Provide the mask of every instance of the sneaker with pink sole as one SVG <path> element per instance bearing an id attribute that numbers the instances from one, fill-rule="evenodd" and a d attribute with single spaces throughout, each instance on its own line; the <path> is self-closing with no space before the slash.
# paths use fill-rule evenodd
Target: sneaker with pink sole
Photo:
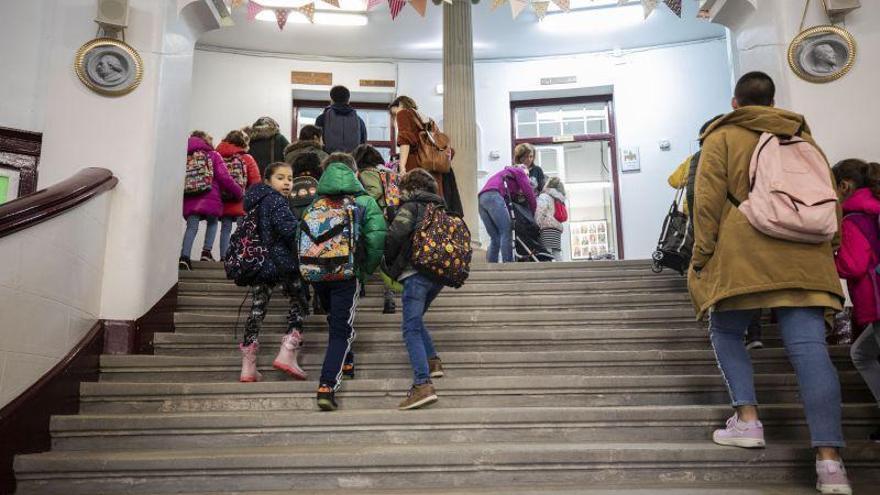
<path id="1" fill-rule="evenodd" d="M 765 445 L 763 426 L 760 421 L 748 422 L 740 421 L 737 414 L 735 414 L 727 420 L 726 428 L 715 430 L 713 434 L 713 441 L 718 445 L 742 447 L 743 448 L 763 448 Z"/>
<path id="2" fill-rule="evenodd" d="M 852 490 L 843 463 L 839 461 L 829 460 L 816 461 L 817 482 L 816 489 L 823 494 L 833 494 L 852 495 Z"/>

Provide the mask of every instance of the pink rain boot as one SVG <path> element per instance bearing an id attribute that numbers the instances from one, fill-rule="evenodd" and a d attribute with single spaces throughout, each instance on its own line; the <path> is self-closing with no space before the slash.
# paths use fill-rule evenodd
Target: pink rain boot
<path id="1" fill-rule="evenodd" d="M 273 363 L 273 367 L 285 373 L 298 380 L 305 380 L 308 378 L 306 373 L 297 362 L 298 354 L 302 344 L 302 336 L 300 332 L 295 331 L 283 337 L 279 351 Z"/>
<path id="2" fill-rule="evenodd" d="M 261 381 L 262 377 L 256 366 L 256 363 L 259 346 L 259 342 L 254 342 L 247 346 L 239 345 L 242 355 L 242 365 L 240 377 L 240 382 L 257 382 Z"/>

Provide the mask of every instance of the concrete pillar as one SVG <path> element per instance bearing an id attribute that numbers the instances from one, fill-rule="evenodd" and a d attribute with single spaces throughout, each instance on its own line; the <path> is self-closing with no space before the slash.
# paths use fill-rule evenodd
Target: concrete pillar
<path id="1" fill-rule="evenodd" d="M 448 133 L 456 152 L 453 165 L 463 205 L 465 220 L 469 227 L 474 241 L 479 242 L 479 225 L 477 201 L 477 131 L 475 105 L 472 6 L 470 1 L 463 0 L 443 5 L 444 14 L 443 31 L 444 131 Z"/>

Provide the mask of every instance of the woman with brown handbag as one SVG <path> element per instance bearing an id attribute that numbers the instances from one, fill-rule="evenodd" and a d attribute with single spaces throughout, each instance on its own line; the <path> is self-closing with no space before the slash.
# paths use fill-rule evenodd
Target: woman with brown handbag
<path id="1" fill-rule="evenodd" d="M 401 174 L 417 168 L 421 168 L 429 172 L 438 183 L 438 189 L 443 197 L 444 185 L 444 176 L 451 171 L 452 149 L 449 145 L 448 137 L 440 131 L 434 121 L 425 117 L 419 112 L 416 102 L 408 96 L 399 96 L 389 105 L 389 110 L 394 118 L 397 130 L 397 142 L 400 159 L 399 164 Z"/>

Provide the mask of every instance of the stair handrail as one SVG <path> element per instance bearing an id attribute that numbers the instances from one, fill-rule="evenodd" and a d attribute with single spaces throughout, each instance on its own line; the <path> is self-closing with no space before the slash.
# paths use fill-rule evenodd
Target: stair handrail
<path id="1" fill-rule="evenodd" d="M 0 205 L 0 238 L 44 222 L 65 212 L 116 186 L 118 180 L 109 169 L 94 167 L 88 167 L 79 171 L 69 178 L 48 187 Z"/>

